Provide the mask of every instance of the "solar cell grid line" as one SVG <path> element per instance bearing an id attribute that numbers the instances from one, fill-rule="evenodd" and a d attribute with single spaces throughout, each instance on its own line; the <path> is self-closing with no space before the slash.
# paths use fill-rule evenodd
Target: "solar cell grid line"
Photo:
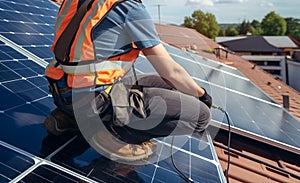
<path id="1" fill-rule="evenodd" d="M 226 97 L 225 95 L 226 91 L 231 91 L 238 94 L 248 97 L 264 102 L 269 103 L 273 105 L 279 106 L 279 104 L 273 102 L 273 100 L 269 100 L 268 101 L 269 97 L 265 98 L 266 97 L 258 97 L 255 95 L 248 94 L 238 90 L 232 89 L 229 88 L 222 83 L 222 81 L 217 83 L 211 81 L 207 81 L 207 79 L 204 73 L 201 73 L 199 70 L 199 73 L 194 73 L 197 75 L 193 76 L 192 74 L 192 78 L 208 90 L 210 90 L 209 88 L 212 86 L 216 86 L 215 89 L 210 91 L 216 93 L 216 97 L 220 98 L 225 97 L 222 99 L 217 101 L 221 104 L 226 105 Z M 137 72 L 137 73 L 142 74 L 148 73 L 149 74 L 157 74 L 155 70 L 152 65 L 148 62 L 144 56 L 140 55 L 137 60 L 135 64 L 135 68 Z M 253 85 L 252 87 L 250 82 L 248 86 L 248 87 L 252 88 L 252 90 L 248 89 L 251 91 L 255 90 Z M 224 81 L 225 83 L 224 78 L 219 79 Z M 220 95 L 217 92 L 223 93 Z M 187 70 L 189 70 L 190 72 L 190 70 L 187 66 Z M 200 78 L 199 75 L 203 75 Z M 216 87 L 217 88 L 219 89 L 217 91 Z"/>
<path id="2" fill-rule="evenodd" d="M 5 53 L 6 55 L 10 55 L 11 58 L 12 56 L 12 60 L 14 60 L 18 58 L 20 56 L 24 57 L 33 61 L 41 66 L 45 68 L 48 63 L 43 59 L 37 56 L 33 53 L 19 46 L 19 45 L 3 36 L 0 33 L 0 41 L 4 42 L 5 43 L 4 45 L 0 47 L 1 48 L 1 52 Z M 49 51 L 50 53 L 50 50 Z M 15 57 L 17 58 L 14 58 Z"/>
<path id="3" fill-rule="evenodd" d="M 17 91 L 19 90 L 14 90 Z"/>
<path id="4" fill-rule="evenodd" d="M 273 102 L 273 100 L 269 100 L 263 97 L 258 97 L 254 95 L 248 94 L 240 90 L 237 90 L 220 85 L 203 78 L 199 77 L 200 74 L 193 76 L 193 79 L 206 89 L 212 94 L 214 101 L 217 105 L 223 104 L 225 109 L 229 112 L 233 124 L 232 125 L 238 133 L 270 143 L 281 148 L 286 148 L 293 152 L 299 153 L 300 141 L 300 130 L 297 126 L 300 122 L 278 104 Z M 155 70 L 146 62 L 144 57 L 140 57 L 136 66 L 139 73 L 155 73 Z M 212 113 L 213 120 L 217 121 L 226 126 L 227 123 L 223 115 L 218 115 L 218 112 L 213 110 Z M 187 68 L 190 72 L 190 69 L 196 67 L 191 64 Z M 183 62 L 178 62 L 182 65 L 187 64 Z M 251 88 L 255 89 L 255 84 Z M 288 133 L 284 131 L 288 129 Z M 251 86 L 252 83 L 248 82 Z M 222 94 L 218 93 L 221 91 Z M 292 128 L 296 126 L 296 128 Z"/>
<path id="5" fill-rule="evenodd" d="M 155 73 L 155 71 L 153 67 L 147 62 L 146 61 L 144 56 L 140 56 L 137 61 L 135 68 L 137 68 L 137 72 L 140 74 L 151 73 Z M 189 152 L 195 152 L 195 154 L 201 154 L 201 156 L 204 152 L 204 157 L 208 156 L 207 155 L 207 149 L 201 149 L 201 151 L 197 150 L 196 146 L 194 145 L 197 143 L 199 143 L 199 140 L 195 142 L 196 141 L 192 138 L 189 142 L 190 143 L 189 145 L 187 144 L 183 146 L 182 147 L 182 148 L 187 149 L 189 149 Z M 219 169 L 221 169 L 220 166 Z M 206 155 L 205 153 L 206 151 Z M 170 145 L 170 142 L 169 143 Z M 194 146 L 191 146 L 192 145 Z M 191 172 L 191 169 L 190 170 Z"/>
<path id="6" fill-rule="evenodd" d="M 59 152 L 54 155 L 51 159 L 51 161 L 69 168 L 73 171 L 78 172 L 96 181 L 113 182 L 134 182 L 138 181 L 145 182 L 182 182 L 183 180 L 179 176 L 173 167 L 169 158 L 170 154 L 170 143 L 169 138 L 160 138 L 155 140 L 158 146 L 156 156 L 157 160 L 152 163 L 145 165 L 129 165 L 112 161 L 92 150 L 82 137 L 79 136 Z M 187 174 L 197 182 L 204 182 L 213 178 L 217 182 L 225 182 L 224 176 L 221 169 L 218 160 L 214 158 L 217 157 L 212 146 L 212 141 L 200 140 L 195 138 L 191 138 L 187 136 L 177 136 L 174 145 L 175 149 L 175 161 L 179 163 L 180 168 L 187 168 Z M 191 152 L 192 148 L 199 149 Z M 192 159 L 197 164 L 193 165 Z M 193 143 L 194 147 L 190 147 Z"/>
<path id="7" fill-rule="evenodd" d="M 300 125 L 299 121 L 294 117 L 280 105 L 275 105 L 271 103 L 264 102 L 250 97 L 227 90 L 226 93 L 226 98 L 231 98 L 226 103 L 225 110 L 229 113 L 232 123 L 231 123 L 233 131 L 242 135 L 271 144 L 277 147 L 285 149 L 295 153 L 300 154 Z M 217 112 L 212 110 L 213 116 L 213 120 L 224 125 L 223 129 L 227 129 L 227 121 L 221 116 L 213 115 Z M 216 86 L 211 85 L 213 91 Z M 214 101 L 217 103 L 219 101 Z"/>
<path id="8" fill-rule="evenodd" d="M 38 132 L 41 127 L 39 123 L 43 121 L 43 117 L 37 119 L 33 121 L 28 121 L 28 119 L 19 119 L 18 112 L 29 112 L 38 115 L 47 113 L 50 109 L 51 105 L 46 110 L 35 107 L 35 102 L 41 100 L 44 104 L 49 105 L 50 102 L 43 99 L 50 99 L 49 95 L 44 86 L 39 89 L 38 84 L 47 83 L 40 71 L 40 67 L 44 67 L 45 63 L 39 63 L 39 65 L 33 69 L 27 68 L 25 64 L 21 64 L 21 59 L 14 58 L 11 60 L 8 57 L 7 62 L 2 60 L 2 66 L 14 76 L 16 76 L 11 79 L 4 78 L 2 84 L 3 93 L 7 93 L 6 96 L 13 96 L 14 101 L 19 101 L 19 103 L 14 103 L 10 106 L 4 106 L 0 118 L 7 122 L 7 124 L 17 124 L 17 126 L 21 124 L 38 124 L 38 130 L 30 130 L 31 132 L 38 133 L 37 140 L 33 141 L 30 137 L 14 142 L 11 134 L 6 139 L 11 143 L 15 144 L 30 152 L 40 155 L 40 154 L 36 152 L 36 144 L 40 144 L 40 140 L 45 135 L 44 131 Z M 40 59 L 33 56 L 35 55 L 46 60 L 50 57 L 40 55 L 41 49 L 44 49 L 46 54 L 51 52 L 45 50 L 53 38 L 53 34 L 49 33 L 51 29 L 46 29 L 51 25 L 50 21 L 54 22 L 54 18 L 52 16 L 39 16 L 39 11 L 35 11 L 36 6 L 31 6 L 29 2 L 39 2 L 37 1 L 0 1 L 1 10 L 4 14 L 5 18 L 1 18 L 1 24 L 9 28 L 1 30 L 1 36 L 5 37 L 5 44 L 9 43 L 11 47 L 32 59 L 33 58 L 34 62 L 29 59 L 28 63 L 32 65 L 32 63 L 36 62 Z M 28 133 L 22 129 L 8 130 L 15 127 L 14 126 L 7 128 L 7 126 L 4 128 L 12 133 L 16 130 L 18 132 L 23 131 L 24 135 Z M 15 20 L 13 16 L 23 17 L 22 21 Z M 32 54 L 30 57 L 23 49 L 29 50 Z M 33 92 L 41 93 L 34 96 L 29 95 Z M 16 45 L 20 45 L 22 49 L 13 46 Z M 31 145 L 26 147 L 20 143 L 24 144 Z M 43 20 L 47 20 L 45 24 L 43 24 Z M 140 174 L 145 174 L 143 170 Z M 12 60 L 17 61 L 15 64 Z M 21 30 L 20 26 L 24 26 Z M 35 175 L 39 173 L 33 172 Z M 13 55 L 13 52 L 8 55 Z M 16 69 L 14 72 L 12 68 Z M 2 135 L 6 135 L 3 132 Z"/>
<path id="9" fill-rule="evenodd" d="M 43 128 L 42 124 L 45 118 L 55 106 L 53 104 L 51 95 L 49 94 L 48 83 L 44 75 L 44 67 L 31 60 L 26 56 L 12 48 L 2 41 L 0 43 L 0 53 L 5 56 L 0 58 L 0 101 L 1 99 L 0 108 L 0 119 L 1 123 L 0 134 L 0 140 L 10 143 L 31 153 L 41 156 L 40 148 L 47 134 L 46 130 Z M 57 141 L 59 143 L 63 143 L 70 137 Z M 50 153 L 56 149 L 50 149 L 47 151 Z M 15 139 L 17 135 L 18 140 Z"/>
<path id="10" fill-rule="evenodd" d="M 174 142 L 174 160 L 179 168 L 189 177 L 196 182 L 205 182 L 209 181 L 216 182 L 225 182 L 224 176 L 220 165 L 216 157 L 217 157 L 212 144 L 210 137 L 207 132 L 200 140 L 193 137 L 185 136 L 176 136 Z M 164 156 L 168 156 L 170 152 L 170 143 L 171 137 L 167 137 L 162 141 L 158 141 L 164 144 L 163 148 L 162 159 L 158 163 L 158 171 L 156 177 L 159 181 L 160 179 L 164 182 L 175 181 L 168 177 L 162 178 L 160 175 L 161 172 L 168 172 L 172 173 L 176 172 L 171 163 L 169 158 L 165 159 Z M 193 149 L 198 149 L 195 151 L 191 150 Z"/>
<path id="11" fill-rule="evenodd" d="M 244 93 L 251 97 L 257 97 L 268 102 L 273 102 L 271 103 L 278 104 L 259 89 L 251 82 L 245 78 L 245 82 L 243 78 L 239 79 L 239 77 L 231 77 L 231 74 L 227 75 L 226 72 L 219 72 L 212 69 L 208 69 L 205 67 L 206 63 L 201 60 L 190 60 L 187 58 L 180 57 L 179 59 L 175 56 L 175 60 L 189 71 L 194 79 L 203 81 L 212 85 L 217 85 L 226 88 L 230 88 L 237 91 L 237 92 Z M 145 56 L 140 56 L 137 60 L 136 64 L 136 68 L 139 73 L 156 73 L 155 69 L 147 62 Z M 213 72 L 212 76 L 207 77 L 207 73 L 211 73 L 209 72 Z M 182 52 L 183 51 L 179 50 L 175 54 Z M 194 69 L 201 68 L 201 70 L 196 70 Z M 224 88 L 223 93 L 226 90 Z M 174 55 L 175 53 L 170 53 Z M 201 66 L 204 65 L 204 67 Z M 208 66 L 211 67 L 213 66 Z M 245 89 L 240 89 L 243 88 Z"/>
<path id="12" fill-rule="evenodd" d="M 211 59 L 208 59 L 199 55 L 185 51 L 179 49 L 171 46 L 165 45 L 165 48 L 171 53 L 175 53 L 183 57 L 193 60 L 203 60 L 203 64 L 204 63 L 215 68 L 221 69 L 222 71 L 226 71 L 231 73 L 245 78 L 246 80 L 246 77 L 240 72 L 235 68 L 219 62 L 215 61 Z"/>
<path id="13" fill-rule="evenodd" d="M 0 175 L 0 179 L 2 183 L 9 182 L 13 183 L 18 182 L 26 182 L 30 183 L 35 182 L 44 182 L 46 179 L 46 182 L 80 182 L 80 181 L 93 183 L 96 182 L 75 172 L 73 172 L 52 162 L 46 160 L 29 153 L 17 147 L 11 145 L 7 143 L 0 140 L 0 171 L 1 169 Z"/>
<path id="14" fill-rule="evenodd" d="M 11 124 L 10 122 L 18 124 L 24 123 L 33 124 L 27 119 L 15 119 L 23 115 L 19 112 L 30 112 L 34 114 L 43 116 L 37 119 L 37 129 L 30 127 L 37 136 L 38 140 L 29 142 L 32 138 L 24 139 L 20 139 L 20 142 L 14 142 L 12 135 L 3 132 L 2 135 L 8 135 L 8 141 L 36 154 L 40 155 L 36 149 L 40 144 L 45 135 L 45 131 L 42 130 L 41 124 L 43 117 L 55 106 L 51 105 L 50 97 L 46 89 L 46 81 L 40 72 L 43 68 L 42 64 L 31 70 L 25 71 L 27 68 L 20 65 L 22 58 L 13 58 L 19 64 L 10 63 L 10 57 L 13 53 L 5 54 L 0 66 L 10 72 L 9 79 L 5 76 L 0 86 L 1 94 L 3 93 L 9 96 L 15 97 L 14 101 L 10 104 L 12 108 L 4 106 L 0 118 L 9 124 L 3 128 L 6 130 L 16 128 L 14 127 L 6 127 Z M 226 105 L 232 116 L 236 130 L 245 130 L 257 137 L 258 136 L 289 145 L 294 149 L 297 144 L 299 135 L 296 133 L 299 128 L 288 112 L 282 109 L 261 100 L 257 100 L 244 94 L 235 92 L 231 89 L 224 87 L 231 97 L 237 100 L 226 101 Z M 17 45 L 20 43 L 23 48 L 46 60 L 51 57 L 51 52 L 47 50 L 53 37 L 51 33 L 54 17 L 44 6 L 50 2 L 32 1 L 26 1 L 20 0 L 11 2 L 1 0 L 0 7 L 5 7 L 6 9 L 0 8 L 1 18 L 3 12 L 5 17 L 0 19 L 0 24 L 12 26 L 4 31 L 5 37 Z M 198 143 L 190 140 L 187 145 L 182 146 L 189 150 L 179 150 L 175 157 L 186 157 L 190 159 L 189 164 L 180 164 L 188 169 L 187 174 L 193 176 L 202 171 L 206 167 L 202 167 L 205 163 L 212 166 L 214 175 L 204 174 L 209 177 L 212 176 L 220 175 L 217 170 L 219 166 L 215 164 L 211 165 L 211 159 L 210 152 L 207 148 L 199 152 L 195 149 L 191 148 L 191 144 Z M 137 168 L 139 175 L 143 175 L 147 181 L 151 177 L 154 169 L 157 170 L 154 180 L 159 181 L 159 177 L 174 178 L 174 181 L 178 181 L 175 171 L 171 169 L 169 161 L 165 161 L 160 164 L 152 165 L 144 169 Z M 87 155 L 83 157 L 75 157 L 76 162 L 89 164 L 94 161 L 86 157 L 92 153 L 96 158 L 100 155 L 88 149 Z M 231 76 L 238 75 L 235 70 L 224 68 L 219 69 L 219 65 L 205 61 L 210 69 L 216 70 L 215 68 L 224 73 L 223 70 L 230 73 L 232 70 Z M 145 62 L 137 62 L 139 73 L 152 73 L 156 71 L 150 67 L 144 67 Z M 261 121 L 266 121 L 276 127 L 276 132 L 264 130 L 265 126 Z M 208 78 L 202 78 L 199 82 L 205 86 L 217 86 L 217 84 L 204 80 Z M 61 155 L 67 152 L 67 148 L 60 152 L 51 160 L 58 161 Z M 19 21 L 12 18 L 9 19 L 10 15 L 30 18 Z M 38 7 L 43 7 L 44 12 L 37 14 L 33 10 Z M 72 163 L 69 168 L 80 170 L 80 166 Z M 252 104 L 248 106 L 236 104 L 240 103 L 245 100 Z M 30 96 L 31 91 L 39 93 L 37 98 Z M 24 26 L 23 31 L 14 26 L 13 23 Z M 257 111 L 262 111 L 261 116 L 253 116 Z M 35 76 L 31 76 L 37 69 L 40 75 Z M 27 134 L 26 129 L 15 130 Z M 20 143 L 31 144 L 31 146 L 25 147 Z M 65 162 L 61 160 L 62 165 L 66 165 L 71 162 Z M 274 112 L 281 115 L 268 116 Z M 22 43 L 14 38 L 23 38 Z M 196 60 L 202 61 L 205 59 L 196 57 Z M 223 118 L 219 118 L 219 122 L 224 123 Z M 9 32 L 9 30 L 15 30 L 21 32 Z M 189 69 L 194 66 L 193 64 L 186 67 Z M 37 101 L 44 105 L 35 105 Z M 34 63 L 36 60 L 30 61 L 27 63 Z M 39 88 L 37 86 L 42 83 L 43 86 Z M 196 154 L 205 153 L 198 157 Z M 20 9 L 28 7 L 26 11 Z M 188 58 L 193 60 L 192 54 Z M 34 29 L 27 25 L 33 25 Z M 53 7 L 54 11 L 59 8 Z M 45 16 L 41 13 L 50 14 Z M 16 72 L 12 71 L 15 66 Z M 100 163 L 106 162 L 101 159 Z M 40 4 L 35 7 L 35 3 Z M 201 178 L 196 176 L 196 180 Z M 166 143 L 167 148 L 170 144 Z M 236 78 L 242 79 L 242 76 Z M 29 90 L 32 86 L 33 90 Z M 181 60 L 176 60 L 181 63 Z M 1 76 L 5 73 L 0 73 Z M 40 109 L 41 106 L 45 107 Z M 199 163 L 193 164 L 195 162 Z"/>
<path id="15" fill-rule="evenodd" d="M 256 87 L 249 79 L 244 77 L 244 76 L 237 75 L 230 72 L 219 69 L 217 67 L 211 66 L 206 63 L 211 63 L 208 61 L 204 61 L 203 58 L 199 57 L 191 58 L 187 58 L 183 56 L 182 57 L 183 51 L 178 49 L 176 52 L 173 49 L 170 53 L 173 58 L 181 65 L 188 70 L 189 70 L 190 74 L 195 77 L 198 78 L 209 81 L 209 82 L 225 86 L 226 88 L 230 88 L 253 96 L 258 97 L 270 102 L 277 103 L 261 90 Z M 190 53 L 189 55 L 194 55 Z"/>
<path id="16" fill-rule="evenodd" d="M 35 163 L 33 159 L 30 158 L 18 153 L 11 150 L 2 146 L 0 146 L 0 155 L 1 153 L 0 160 L 0 182 L 8 182 L 15 178 L 16 177 L 29 168 Z"/>
<path id="17" fill-rule="evenodd" d="M 49 1 L 40 2 L 36 0 L 34 1 L 6 1 L 2 0 L 0 3 L 0 22 L 2 26 L 0 28 L 0 34 L 4 37 L 12 42 L 42 58 L 48 62 L 50 61 L 53 55 L 50 48 L 54 39 L 54 24 L 58 10 L 58 6 Z M 36 5 L 32 4 L 36 3 Z"/>

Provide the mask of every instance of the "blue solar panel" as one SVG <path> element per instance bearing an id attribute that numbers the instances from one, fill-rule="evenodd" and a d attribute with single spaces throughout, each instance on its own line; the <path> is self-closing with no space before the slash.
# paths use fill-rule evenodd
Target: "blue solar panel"
<path id="1" fill-rule="evenodd" d="M 46 182 L 94 182 L 93 180 L 89 179 L 67 169 L 63 169 L 57 165 L 44 159 L 39 158 L 18 148 L 1 141 L 0 142 L 0 182 L 19 182 L 23 183 L 28 182 L 28 183 L 37 182 L 39 183 Z"/>
<path id="2" fill-rule="evenodd" d="M 82 176 L 98 182 L 113 181 L 122 182 L 137 182 L 141 181 L 148 182 L 179 182 L 183 181 L 172 166 L 170 159 L 170 138 L 164 138 L 157 141 L 161 148 L 157 161 L 146 166 L 135 166 L 117 163 L 106 158 L 91 148 L 79 134 L 69 134 L 58 137 L 49 135 L 43 127 L 43 122 L 46 116 L 55 108 L 48 90 L 48 85 L 44 75 L 45 61 L 49 61 L 53 57 L 50 48 L 53 41 L 53 27 L 58 7 L 47 1 L 30 0 L 8 1 L 1 0 L 0 5 L 0 35 L 0 50 L 1 54 L 0 61 L 0 101 L 0 121 L 2 122 L 0 132 L 0 142 L 6 142 L 3 147 L 10 145 L 46 161 L 50 160 L 53 164 L 29 164 L 37 167 L 31 170 L 29 166 L 20 171 L 20 175 L 3 180 L 4 183 L 14 179 L 20 182 L 78 182 L 83 180 L 73 175 L 77 173 Z M 213 179 L 217 182 L 225 182 L 224 176 L 214 151 L 211 140 L 205 139 L 201 140 L 183 136 L 175 138 L 175 150 L 174 159 L 183 169 L 184 173 L 196 181 Z M 207 146 L 202 149 L 197 148 L 199 143 L 203 143 Z M 198 163 L 205 163 L 205 167 L 199 167 Z M 192 164 L 191 159 L 197 162 L 197 166 Z M 13 151 L 9 154 L 13 156 L 18 152 Z M 66 169 L 73 173 L 66 173 L 62 168 Z M 6 174 L 1 170 L 0 174 Z M 31 156 L 28 160 L 32 161 Z M 185 142 L 183 144 L 177 142 Z M 181 158 L 189 158 L 184 160 Z"/>
<path id="3" fill-rule="evenodd" d="M 184 180 L 178 175 L 171 162 L 170 155 L 170 137 L 160 139 L 156 139 L 156 143 L 161 147 L 157 151 L 157 160 L 154 162 L 147 165 L 130 165 L 112 161 L 90 149 L 89 145 L 86 142 L 81 136 L 79 136 L 62 150 L 50 159 L 55 163 L 69 167 L 73 171 L 80 172 L 87 177 L 97 181 L 114 182 L 183 182 Z M 200 141 L 197 139 L 186 136 L 176 136 L 174 144 L 174 160 L 177 165 L 186 175 L 190 177 L 196 182 L 225 182 L 222 174 L 220 165 L 216 157 L 211 141 L 205 138 Z M 49 138 L 47 146 L 51 146 L 51 143 L 55 143 L 55 141 Z"/>
<path id="4" fill-rule="evenodd" d="M 8 182 L 15 178 L 23 172 L 29 168 L 35 163 L 34 160 L 19 153 L 0 145 L 0 182 Z"/>
<path id="5" fill-rule="evenodd" d="M 41 1 L 35 0 L 31 1 L 27 0 L 21 1 L 10 1 L 2 0 L 0 3 L 0 12 L 1 16 L 0 23 L 1 23 L 0 30 L 0 34 L 16 44 L 22 47 L 41 58 L 49 62 L 52 56 L 52 54 L 49 50 L 53 41 L 54 35 L 54 23 L 57 15 L 58 7 L 49 1 Z"/>
<path id="6" fill-rule="evenodd" d="M 275 101 L 255 86 L 252 82 L 236 69 L 216 62 L 217 61 L 208 60 L 204 58 L 194 54 L 186 52 L 184 52 L 177 48 L 172 48 L 168 45 L 167 48 L 174 59 L 180 64 L 187 69 L 192 76 L 198 79 L 201 79 L 209 82 L 215 85 L 221 86 L 230 89 L 238 91 L 244 94 L 246 94 L 271 102 L 276 103 Z"/>
<path id="7" fill-rule="evenodd" d="M 227 72 L 231 74 L 243 77 L 245 77 L 244 75 L 235 68 L 228 66 L 212 60 L 210 59 L 205 58 L 195 54 L 189 52 L 177 51 L 180 49 L 171 46 L 167 46 L 166 44 L 166 49 L 171 53 L 176 53 L 177 58 L 178 57 L 181 57 L 185 59 L 199 62 L 200 59 L 202 64 L 203 63 L 208 66 L 210 66 L 216 69 L 222 70 L 223 72 Z"/>
<path id="8" fill-rule="evenodd" d="M 46 116 L 55 108 L 48 90 L 48 86 L 44 73 L 45 66 L 43 61 L 48 61 L 53 57 L 50 48 L 53 41 L 53 27 L 58 7 L 49 1 L 33 0 L 16 0 L 12 1 L 0 0 L 0 101 L 0 119 L 1 123 L 0 134 L 0 158 L 1 162 L 0 169 L 0 182 L 7 182 L 16 178 L 20 182 L 53 182 L 57 181 L 74 182 L 85 180 L 101 182 L 183 182 L 171 163 L 170 154 L 171 137 L 155 139 L 160 148 L 156 155 L 157 160 L 145 166 L 136 166 L 123 164 L 110 160 L 93 150 L 79 134 L 69 134 L 59 137 L 49 135 L 43 127 L 43 122 Z M 255 86 L 237 70 L 210 60 L 167 46 L 168 50 L 173 58 L 190 72 L 195 80 L 211 93 L 215 102 L 225 108 L 229 113 L 235 130 L 263 138 L 292 149 L 299 152 L 300 132 L 299 121 L 292 116 L 269 97 Z M 175 138 L 174 149 L 174 159 L 176 163 L 185 174 L 196 182 L 226 182 L 213 147 L 211 137 L 213 133 L 205 135 L 201 140 L 186 136 L 179 136 Z M 155 73 L 153 68 L 141 55 L 135 65 L 138 73 Z M 11 165 L 5 161 L 6 157 L 22 157 L 20 163 L 20 169 L 17 173 L 12 170 L 17 163 Z M 224 115 L 217 111 L 212 110 L 213 119 L 216 123 L 226 126 Z M 33 55 L 34 59 L 28 56 L 28 52 Z M 23 151 L 27 152 L 31 155 L 24 155 Z M 36 155 L 37 162 L 32 161 Z M 10 146 L 17 147 L 13 151 Z M 34 170 L 29 168 L 35 166 Z"/>
<path id="9" fill-rule="evenodd" d="M 300 153 L 300 122 L 286 110 L 258 88 L 250 81 L 242 76 L 234 74 L 227 69 L 225 70 L 212 67 L 206 60 L 200 57 L 187 58 L 182 56 L 186 53 L 178 49 L 174 48 L 168 48 L 171 54 L 175 60 L 189 71 L 196 81 L 202 86 L 207 89 L 208 93 L 212 94 L 214 103 L 223 107 L 229 114 L 231 118 L 232 124 L 231 124 L 238 132 L 247 133 L 249 137 L 261 138 L 267 142 L 285 149 L 298 153 Z M 140 73 L 156 72 L 145 60 L 145 58 L 141 57 L 138 62 L 137 67 Z M 213 119 L 216 122 L 227 126 L 227 119 L 217 111 L 212 109 Z"/>

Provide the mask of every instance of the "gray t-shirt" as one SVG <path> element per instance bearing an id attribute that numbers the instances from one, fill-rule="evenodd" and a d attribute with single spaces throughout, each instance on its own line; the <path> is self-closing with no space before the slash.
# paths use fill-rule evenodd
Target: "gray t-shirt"
<path id="1" fill-rule="evenodd" d="M 92 38 L 94 42 L 96 54 L 96 58 L 104 59 L 108 58 L 128 52 L 132 49 L 132 42 L 136 45 L 138 49 L 148 48 L 159 44 L 160 40 L 156 31 L 153 21 L 148 12 L 142 3 L 139 3 L 133 0 L 130 0 L 120 3 L 113 7 L 111 11 L 107 14 L 99 24 L 95 26 L 92 32 Z"/>

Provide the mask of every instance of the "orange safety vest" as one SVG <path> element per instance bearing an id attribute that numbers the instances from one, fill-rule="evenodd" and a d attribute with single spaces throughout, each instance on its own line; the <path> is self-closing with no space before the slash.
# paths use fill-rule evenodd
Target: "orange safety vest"
<path id="1" fill-rule="evenodd" d="M 113 6 L 123 1 L 117 0 L 94 0 L 91 5 L 91 7 L 86 13 L 80 23 L 79 28 L 71 45 L 68 57 L 68 63 L 64 64 L 63 62 L 59 64 L 55 57 L 52 60 L 47 67 L 45 73 L 47 77 L 57 80 L 61 79 L 67 73 L 67 85 L 70 87 L 75 88 L 92 87 L 90 86 L 112 84 L 116 79 L 124 76 L 129 70 L 139 54 L 139 50 L 134 48 L 134 43 L 132 46 L 132 50 L 124 54 L 102 61 L 97 61 L 94 48 L 93 41 L 91 37 L 93 27 L 100 22 L 105 15 L 111 10 Z M 76 13 L 78 6 L 78 0 L 65 0 L 58 13 L 55 25 L 55 38 L 51 49 L 53 51 L 56 44 L 61 35 Z"/>

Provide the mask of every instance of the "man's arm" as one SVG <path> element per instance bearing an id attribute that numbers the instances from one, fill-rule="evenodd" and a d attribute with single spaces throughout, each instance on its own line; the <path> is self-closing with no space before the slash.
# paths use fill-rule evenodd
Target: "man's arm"
<path id="1" fill-rule="evenodd" d="M 199 97 L 203 96 L 205 92 L 191 77 L 184 68 L 174 61 L 162 44 L 160 44 L 153 47 L 142 49 L 143 54 L 144 54 L 156 70 L 160 76 L 168 82 L 171 86 L 184 93 Z"/>

